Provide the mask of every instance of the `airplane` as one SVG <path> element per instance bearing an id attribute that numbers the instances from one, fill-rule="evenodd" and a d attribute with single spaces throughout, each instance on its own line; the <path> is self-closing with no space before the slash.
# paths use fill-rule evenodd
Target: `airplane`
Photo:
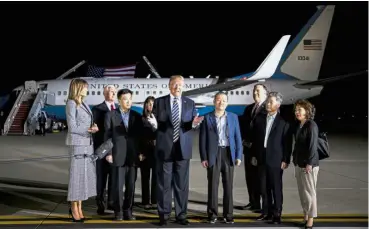
<path id="1" fill-rule="evenodd" d="M 219 91 L 226 91 L 228 95 L 228 105 L 227 110 L 242 116 L 246 106 L 254 102 L 252 93 L 254 85 L 261 82 L 268 87 L 269 91 L 277 91 L 282 93 L 284 98 L 283 104 L 293 104 L 296 100 L 310 98 L 320 94 L 325 84 L 363 73 L 362 72 L 318 80 L 319 73 L 335 8 L 335 5 L 320 6 L 315 13 L 288 46 L 289 35 L 283 36 L 256 71 L 229 78 L 222 82 L 217 78 L 186 78 L 183 93 L 194 100 L 200 116 L 213 110 L 213 95 Z M 134 92 L 132 109 L 142 113 L 142 104 L 147 96 L 159 97 L 169 94 L 168 84 L 170 79 L 160 77 L 150 64 L 151 69 L 156 78 L 144 78 L 122 79 L 112 77 L 98 78 L 81 77 L 89 83 L 89 93 L 85 100 L 91 107 L 103 102 L 103 86 L 111 84 L 116 85 L 118 89 L 129 88 Z M 37 82 L 37 87 L 46 91 L 47 95 L 44 111 L 60 120 L 65 120 L 65 106 L 71 79 L 57 79 L 55 80 L 46 80 Z M 21 90 L 22 86 L 13 90 Z"/>

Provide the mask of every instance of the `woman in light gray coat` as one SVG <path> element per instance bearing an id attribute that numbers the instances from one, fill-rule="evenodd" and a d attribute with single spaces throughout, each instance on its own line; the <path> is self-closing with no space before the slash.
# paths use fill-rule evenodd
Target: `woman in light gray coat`
<path id="1" fill-rule="evenodd" d="M 66 139 L 66 145 L 68 145 L 71 156 L 69 175 L 68 195 L 67 200 L 71 202 L 71 208 L 68 210 L 74 222 L 80 222 L 84 220 L 82 209 L 82 201 L 86 200 L 91 197 L 96 196 L 96 176 L 95 165 L 92 159 L 93 153 L 94 152 L 93 148 L 92 133 L 96 133 L 98 131 L 98 127 L 93 122 L 92 113 L 88 105 L 83 102 L 83 100 L 87 95 L 88 85 L 86 81 L 82 79 L 73 79 L 70 84 L 68 99 L 66 107 L 66 114 L 68 127 L 68 131 Z"/>

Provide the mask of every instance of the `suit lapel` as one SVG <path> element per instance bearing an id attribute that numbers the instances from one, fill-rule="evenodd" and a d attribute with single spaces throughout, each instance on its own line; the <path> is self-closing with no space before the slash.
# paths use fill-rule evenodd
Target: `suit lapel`
<path id="1" fill-rule="evenodd" d="M 231 127 L 230 129 L 229 127 L 232 123 L 230 119 L 230 116 L 226 113 L 228 112 L 225 112 L 226 116 L 226 127 L 227 135 L 225 136 L 231 136 L 230 131 Z"/>
<path id="2" fill-rule="evenodd" d="M 91 117 L 92 115 L 92 113 L 88 105 L 86 105 L 83 101 L 81 105 L 82 109 L 84 109 Z"/>
<path id="3" fill-rule="evenodd" d="M 273 122 L 269 135 L 270 137 L 270 135 L 279 123 L 279 114 L 277 113 Z"/>
<path id="4" fill-rule="evenodd" d="M 134 121 L 135 117 L 136 116 L 134 116 L 132 111 L 130 111 L 129 116 L 128 124 L 127 133 L 129 131 L 133 124 L 135 120 Z"/>
<path id="5" fill-rule="evenodd" d="M 184 112 L 186 109 L 187 104 L 185 99 L 182 95 L 181 100 L 181 115 L 180 119 L 181 117 L 180 121 L 182 122 L 182 120 L 184 117 L 185 112 Z"/>
<path id="6" fill-rule="evenodd" d="M 127 133 L 127 129 L 125 127 L 122 117 L 121 113 L 119 109 L 115 109 L 117 110 L 114 110 L 116 122 L 120 127 L 121 125 L 123 129 L 124 127 L 124 129 Z"/>
<path id="7" fill-rule="evenodd" d="M 172 119 L 172 115 L 170 101 L 170 97 L 169 94 L 165 100 L 165 103 L 166 111 L 169 117 L 170 122 L 173 124 Z"/>
<path id="8" fill-rule="evenodd" d="M 215 112 L 210 113 L 209 116 L 210 122 L 213 128 L 218 135 L 217 125 L 216 124 L 216 119 L 214 113 Z"/>

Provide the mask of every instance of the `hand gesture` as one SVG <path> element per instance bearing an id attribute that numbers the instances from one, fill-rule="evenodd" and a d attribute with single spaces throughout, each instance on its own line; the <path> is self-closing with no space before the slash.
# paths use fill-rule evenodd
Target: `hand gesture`
<path id="1" fill-rule="evenodd" d="M 106 159 L 110 164 L 113 163 L 113 158 L 111 154 L 110 154 L 106 156 Z"/>
<path id="2" fill-rule="evenodd" d="M 204 117 L 203 116 L 199 117 L 198 114 L 199 116 L 198 112 L 194 118 L 193 123 L 194 126 L 200 125 L 199 124 L 203 121 Z"/>
<path id="3" fill-rule="evenodd" d="M 142 154 L 139 154 L 139 160 L 141 161 L 145 160 L 146 157 Z"/>
<path id="4" fill-rule="evenodd" d="M 307 174 L 311 172 L 312 170 L 312 165 L 309 165 L 307 164 L 304 170 L 305 170 L 305 174 L 306 172 Z"/>
<path id="5" fill-rule="evenodd" d="M 283 170 L 288 168 L 288 164 L 286 162 L 282 162 L 281 165 L 281 169 Z"/>
<path id="6" fill-rule="evenodd" d="M 201 162 L 201 163 L 204 168 L 208 168 L 208 161 L 206 160 L 204 161 Z"/>
<path id="7" fill-rule="evenodd" d="M 154 115 L 152 114 L 150 114 L 147 119 L 147 120 L 150 124 L 152 127 L 156 129 L 157 127 L 157 121 Z"/>
<path id="8" fill-rule="evenodd" d="M 93 133 L 95 133 L 99 131 L 98 127 L 97 126 L 95 122 L 94 124 L 90 129 L 89 127 L 88 132 Z"/>
<path id="9" fill-rule="evenodd" d="M 254 157 L 251 158 L 251 163 L 253 166 L 257 166 L 257 159 Z"/>

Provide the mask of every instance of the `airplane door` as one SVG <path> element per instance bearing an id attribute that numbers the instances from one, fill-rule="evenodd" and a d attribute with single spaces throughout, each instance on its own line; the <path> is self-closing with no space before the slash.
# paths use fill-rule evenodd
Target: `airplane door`
<path id="1" fill-rule="evenodd" d="M 47 92 L 46 97 L 47 95 L 46 103 L 49 105 L 56 105 L 56 100 L 55 102 L 56 96 L 55 98 L 55 93 L 58 93 L 56 92 Z"/>

